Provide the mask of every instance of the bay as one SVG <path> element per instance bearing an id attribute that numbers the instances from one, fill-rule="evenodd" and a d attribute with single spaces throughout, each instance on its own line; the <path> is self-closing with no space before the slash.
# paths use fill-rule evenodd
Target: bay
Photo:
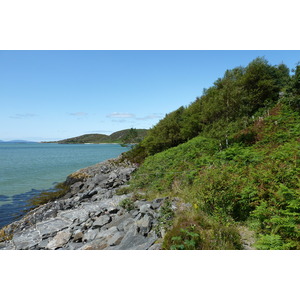
<path id="1" fill-rule="evenodd" d="M 28 200 L 42 191 L 53 188 L 56 183 L 64 181 L 68 175 L 80 169 L 100 162 L 111 158 L 115 158 L 128 149 L 116 144 L 59 144 L 37 143 L 0 143 L 0 228 L 10 223 L 21 215 L 27 204 Z"/>

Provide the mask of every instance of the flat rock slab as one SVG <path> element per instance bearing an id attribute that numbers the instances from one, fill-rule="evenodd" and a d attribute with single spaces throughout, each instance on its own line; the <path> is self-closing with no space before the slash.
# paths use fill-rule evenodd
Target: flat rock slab
<path id="1" fill-rule="evenodd" d="M 103 205 L 99 203 L 101 202 L 98 202 L 94 203 L 84 203 L 82 204 L 82 208 L 86 211 L 90 213 L 91 212 L 98 212 L 102 210 L 103 206 Z"/>
<path id="2" fill-rule="evenodd" d="M 35 246 L 40 243 L 41 239 L 41 237 L 39 233 L 36 229 L 31 228 L 29 229 L 19 233 L 15 234 L 13 238 L 13 242 L 17 250 L 21 250 L 22 249 L 26 250 L 31 248 Z"/>
<path id="3" fill-rule="evenodd" d="M 68 222 L 64 220 L 57 218 L 56 219 L 48 220 L 44 222 L 38 223 L 36 226 L 42 237 L 45 238 L 53 235 L 57 232 L 62 230 L 65 229 L 71 225 L 71 222 Z"/>
<path id="4" fill-rule="evenodd" d="M 64 212 L 61 212 L 59 215 L 59 217 L 66 219 L 67 219 L 72 222 L 74 222 L 76 218 L 80 224 L 86 221 L 89 217 L 89 213 L 86 211 L 82 209 L 75 209 L 73 210 L 68 211 Z"/>
<path id="5" fill-rule="evenodd" d="M 65 230 L 57 233 L 55 237 L 51 240 L 50 241 L 47 246 L 47 249 L 54 250 L 63 246 L 68 242 L 71 236 L 71 234 L 69 230 Z"/>
<path id="6" fill-rule="evenodd" d="M 99 217 L 98 217 L 93 224 L 93 228 L 99 228 L 107 224 L 111 221 L 111 217 L 108 215 L 103 215 Z"/>

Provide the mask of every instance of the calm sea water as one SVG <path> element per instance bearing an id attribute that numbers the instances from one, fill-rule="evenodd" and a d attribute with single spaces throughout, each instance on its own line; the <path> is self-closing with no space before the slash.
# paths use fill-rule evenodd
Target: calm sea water
<path id="1" fill-rule="evenodd" d="M 41 191 L 53 188 L 56 183 L 64 181 L 69 174 L 77 170 L 117 156 L 128 149 L 116 144 L 102 144 L 98 145 L 94 144 L 75 145 L 28 143 L 0 143 L 0 228 L 5 225 L 15 220 L 25 209 L 29 199 L 41 192 Z"/>

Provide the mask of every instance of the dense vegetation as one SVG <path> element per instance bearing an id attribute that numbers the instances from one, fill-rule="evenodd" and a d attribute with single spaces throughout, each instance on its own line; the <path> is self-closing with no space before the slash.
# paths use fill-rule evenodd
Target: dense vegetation
<path id="1" fill-rule="evenodd" d="M 108 136 L 109 135 L 99 134 L 87 134 L 76 137 L 66 139 L 54 142 L 54 143 L 67 144 L 76 144 L 93 143 L 97 144 L 98 143 L 119 143 L 124 144 L 139 143 L 145 136 L 148 130 L 144 129 L 140 129 L 130 128 L 132 129 L 127 129 L 115 132 Z"/>
<path id="2" fill-rule="evenodd" d="M 257 58 L 246 67 L 239 67 L 225 72 L 224 77 L 217 80 L 212 87 L 204 91 L 202 96 L 187 107 L 181 107 L 168 115 L 149 131 L 144 140 L 125 156 L 141 164 L 132 181 L 133 189 L 146 191 L 154 194 L 179 196 L 185 202 L 190 204 L 189 209 L 177 212 L 172 227 L 169 228 L 164 240 L 164 249 L 241 249 L 237 234 L 241 225 L 256 233 L 256 249 L 300 249 L 300 88 L 300 68 L 299 64 L 292 72 L 283 64 L 272 66 L 263 58 Z"/>

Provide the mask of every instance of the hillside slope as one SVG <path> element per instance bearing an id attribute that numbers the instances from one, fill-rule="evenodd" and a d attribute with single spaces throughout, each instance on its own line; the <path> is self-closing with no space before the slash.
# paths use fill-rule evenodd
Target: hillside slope
<path id="1" fill-rule="evenodd" d="M 222 79 L 218 79 L 213 87 L 204 92 L 203 96 L 186 108 L 182 107 L 168 115 L 153 128 L 139 145 L 125 156 L 132 160 L 142 163 L 130 184 L 135 192 L 145 191 L 148 196 L 177 196 L 182 199 L 188 209 L 178 212 L 171 225 L 165 227 L 167 231 L 164 240 L 164 249 L 241 249 L 235 235 L 242 227 L 254 232 L 256 241 L 255 245 L 256 249 L 300 249 L 300 66 L 296 68 L 294 75 L 290 76 L 289 71 L 284 65 L 272 66 L 262 59 L 257 59 L 246 67 L 227 71 Z"/>

